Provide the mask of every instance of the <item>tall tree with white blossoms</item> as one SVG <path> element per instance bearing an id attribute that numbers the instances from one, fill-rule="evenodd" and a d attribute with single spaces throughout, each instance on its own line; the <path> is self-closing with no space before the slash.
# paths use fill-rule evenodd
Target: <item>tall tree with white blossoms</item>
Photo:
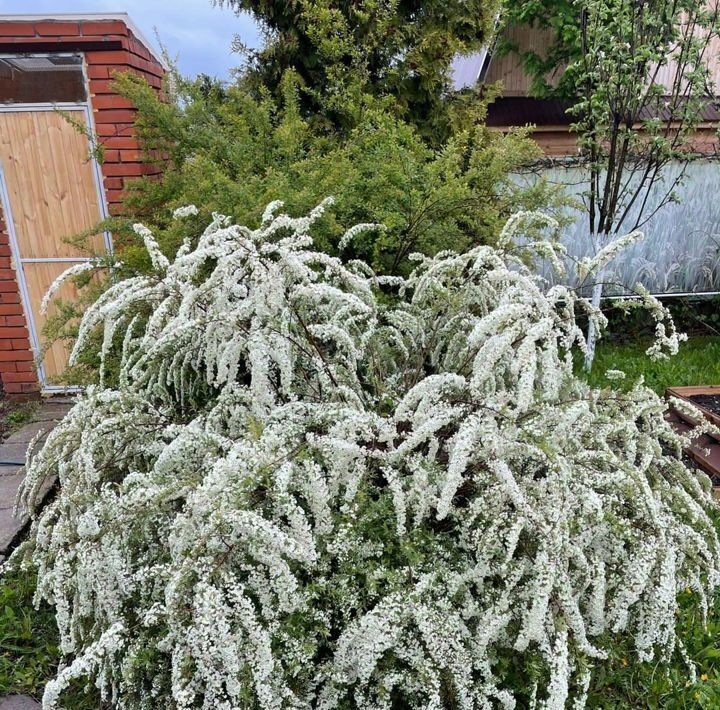
<path id="1" fill-rule="evenodd" d="M 685 169 L 693 153 L 693 134 L 710 102 L 718 95 L 718 88 L 710 75 L 710 66 L 718 63 L 712 52 L 720 25 L 718 0 L 577 0 L 574 6 L 580 23 L 580 56 L 568 66 L 564 84 L 574 87 L 575 103 L 571 111 L 578 118 L 573 128 L 578 134 L 582 164 L 587 166 L 589 188 L 585 196 L 589 228 L 596 254 L 616 238 L 639 230 L 664 206 L 675 199 L 675 190 L 685 177 Z M 598 330 L 590 323 L 587 340 L 586 368 L 592 364 Z M 603 290 L 603 275 L 600 271 L 592 293 L 592 305 L 598 309 Z M 675 162 L 680 167 L 669 177 L 666 168 Z"/>
<path id="2" fill-rule="evenodd" d="M 116 708 L 290 709 L 414 708 L 479 710 L 490 707 L 583 707 L 592 672 L 618 638 L 633 644 L 640 659 L 667 658 L 676 651 L 677 591 L 689 588 L 703 610 L 720 576 L 720 542 L 709 514 L 713 509 L 708 480 L 685 467 L 680 454 L 687 442 L 664 421 L 664 402 L 639 382 L 627 392 L 592 389 L 573 373 L 572 349 L 585 343 L 574 314 L 590 305 L 564 286 L 546 290 L 517 254 L 511 240 L 548 220 L 530 213 L 516 216 L 503 232 L 500 251 L 487 247 L 421 259 L 409 278 L 376 277 L 363 262 L 347 263 L 314 250 L 307 231 L 326 205 L 301 220 L 277 214 L 274 202 L 254 232 L 217 215 L 194 249 L 188 240 L 172 261 L 160 251 L 150 231 L 137 225 L 156 271 L 115 284 L 84 314 L 73 356 L 95 347 L 106 370 L 104 385 L 88 389 L 31 460 L 20 501 L 33 515 L 32 539 L 15 555 L 38 569 L 38 598 L 54 604 L 65 662 L 44 693 L 45 710 L 61 705 L 63 691 L 78 677 L 90 676 Z M 41 492 L 48 475 L 59 479 L 59 494 L 41 511 Z M 671 326 L 659 346 L 678 346 Z"/>

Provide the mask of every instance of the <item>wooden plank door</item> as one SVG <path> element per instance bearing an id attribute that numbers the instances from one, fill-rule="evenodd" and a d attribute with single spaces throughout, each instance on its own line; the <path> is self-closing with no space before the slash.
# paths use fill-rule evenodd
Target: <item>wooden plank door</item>
<path id="1" fill-rule="evenodd" d="M 101 220 L 104 212 L 101 202 L 96 164 L 91 159 L 88 139 L 74 127 L 56 110 L 33 108 L 29 110 L 0 110 L 0 163 L 5 184 L 5 211 L 14 244 L 14 255 L 32 343 L 37 350 L 46 350 L 39 369 L 43 387 L 47 389 L 66 367 L 69 354 L 67 347 L 58 341 L 46 349 L 42 332 L 46 317 L 40 313 L 40 303 L 50 284 L 66 269 L 74 263 L 86 261 L 91 254 L 66 243 L 66 239 L 92 227 Z M 93 253 L 102 253 L 107 246 L 105 236 L 99 233 L 90 240 Z M 73 299 L 77 294 L 73 284 L 66 281 L 56 296 L 62 299 Z M 87 122 L 87 115 L 84 106 L 69 110 L 75 120 Z M 52 316 L 54 308 L 51 304 L 47 317 Z"/>

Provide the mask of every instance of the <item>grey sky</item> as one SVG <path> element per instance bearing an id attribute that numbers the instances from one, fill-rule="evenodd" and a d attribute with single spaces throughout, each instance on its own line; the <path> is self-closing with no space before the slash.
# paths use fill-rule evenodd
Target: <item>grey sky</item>
<path id="1" fill-rule="evenodd" d="M 0 0 L 0 13 L 12 13 L 27 14 L 31 13 L 104 12 L 127 12 L 149 40 L 155 42 L 154 28 L 158 29 L 161 40 L 173 57 L 178 56 L 181 73 L 188 75 L 205 73 L 227 79 L 229 69 L 240 64 L 240 57 L 231 53 L 230 46 L 233 36 L 237 33 L 249 46 L 256 46 L 259 42 L 258 31 L 252 19 L 247 16 L 236 17 L 231 11 L 214 7 L 209 0 Z"/>

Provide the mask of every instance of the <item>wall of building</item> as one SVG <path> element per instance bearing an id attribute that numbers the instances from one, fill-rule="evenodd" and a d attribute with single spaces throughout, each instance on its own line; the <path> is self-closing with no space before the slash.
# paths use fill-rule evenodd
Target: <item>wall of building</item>
<path id="1" fill-rule="evenodd" d="M 157 167 L 143 161 L 133 124 L 137 112 L 128 101 L 113 92 L 112 79 L 118 73 L 131 72 L 143 78 L 157 90 L 161 90 L 164 68 L 125 22 L 117 20 L 35 20 L 0 21 L 0 53 L 81 52 L 85 58 L 89 95 L 95 132 L 104 149 L 104 160 L 101 166 L 104 193 L 108 211 L 111 215 L 120 213 L 123 193 L 129 180 L 158 173 Z M 15 269 L 12 263 L 8 235 L 0 214 L 0 382 L 3 392 L 10 396 L 28 396 L 38 393 L 40 389 L 26 321 L 20 297 Z"/>
<path id="2" fill-rule="evenodd" d="M 112 78 L 116 73 L 130 72 L 138 75 L 159 91 L 162 85 L 163 68 L 129 31 L 125 43 L 127 47 L 121 50 L 89 51 L 85 53 L 89 83 L 90 97 L 96 133 L 104 149 L 102 169 L 106 199 L 110 214 L 116 214 L 120 211 L 123 191 L 128 181 L 144 176 L 156 174 L 158 170 L 157 166 L 143 161 L 133 124 L 136 110 L 128 100 L 114 93 L 112 89 Z"/>
<path id="3" fill-rule="evenodd" d="M 578 153 L 577 136 L 570 129 L 568 125 L 560 126 L 535 126 L 530 137 L 534 140 L 545 155 L 551 158 L 576 157 Z M 718 125 L 700 125 L 688 141 L 687 150 L 705 156 L 717 156 L 720 145 L 718 141 Z M 495 130 L 510 130 L 507 128 L 491 127 Z"/>
<path id="4" fill-rule="evenodd" d="M 531 137 L 538 145 L 545 155 L 549 157 L 557 158 L 577 156 L 578 152 L 577 136 L 570 131 L 568 126 L 560 126 L 538 127 L 532 132 Z"/>
<path id="5" fill-rule="evenodd" d="M 1 207 L 0 208 L 0 379 L 3 391 L 6 395 L 18 398 L 31 396 L 37 392 L 39 387 L 35 364 L 30 342 L 26 319 L 21 301 L 15 268 L 12 264 L 10 242 Z"/>
<path id="6" fill-rule="evenodd" d="M 544 58 L 547 56 L 546 50 L 552 43 L 555 31 L 551 28 L 533 27 L 524 24 L 506 26 L 502 31 L 502 40 L 515 49 L 501 55 L 496 53 L 492 58 L 485 80 L 489 84 L 502 81 L 504 96 L 528 96 L 531 88 L 531 82 L 523 67 L 522 56 L 530 52 Z M 714 35 L 709 41 L 706 53 L 710 81 L 716 95 L 720 95 L 720 37 Z M 665 64 L 657 69 L 654 81 L 665 86 L 671 94 L 677 78 L 678 70 L 677 62 L 671 56 Z M 556 86 L 566 67 L 562 64 L 544 76 L 546 82 L 551 86 Z M 695 34 L 700 38 L 704 31 L 696 30 Z M 710 9 L 714 11 L 714 3 Z"/>
<path id="7" fill-rule="evenodd" d="M 510 25 L 503 30 L 503 40 L 509 43 L 515 50 L 501 55 L 497 53 L 493 55 L 484 81 L 488 84 L 502 83 L 504 96 L 528 96 L 531 88 L 531 81 L 523 68 L 522 55 L 529 52 L 535 53 L 542 57 L 546 56 L 545 51 L 552 41 L 553 35 L 553 29 L 531 27 L 527 25 Z M 549 85 L 555 86 L 565 67 L 559 67 L 556 71 L 548 74 L 545 78 Z"/>

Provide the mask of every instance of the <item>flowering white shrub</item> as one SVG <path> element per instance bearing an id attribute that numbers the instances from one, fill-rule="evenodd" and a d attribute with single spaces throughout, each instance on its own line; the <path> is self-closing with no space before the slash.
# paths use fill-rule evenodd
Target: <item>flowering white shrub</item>
<path id="1" fill-rule="evenodd" d="M 572 349 L 584 342 L 574 314 L 589 305 L 563 286 L 545 291 L 517 257 L 485 246 L 422 260 L 408 280 L 379 280 L 365 267 L 312 251 L 308 228 L 324 206 L 302 220 L 279 215 L 274 202 L 255 232 L 217 216 L 194 248 L 186 243 L 172 263 L 161 253 L 149 231 L 139 226 L 157 273 L 114 284 L 84 316 L 74 355 L 91 346 L 98 329 L 103 333 L 102 360 L 120 362 L 118 375 L 87 391 L 32 459 L 20 501 L 36 516 L 24 559 L 38 568 L 38 596 L 54 604 L 67 664 L 46 689 L 44 705 L 52 709 L 71 679 L 88 674 L 118 708 L 399 708 L 582 707 L 594 663 L 603 658 L 614 633 L 633 640 L 640 659 L 667 658 L 678 642 L 674 630 L 677 591 L 689 587 L 703 606 L 720 572 L 720 545 L 709 515 L 712 504 L 706 485 L 679 460 L 682 441 L 663 419 L 663 402 L 639 383 L 629 392 L 591 389 L 573 374 Z M 59 477 L 58 496 L 38 514 L 38 491 L 51 474 Z M 512 685 L 531 666 L 527 690 Z"/>

